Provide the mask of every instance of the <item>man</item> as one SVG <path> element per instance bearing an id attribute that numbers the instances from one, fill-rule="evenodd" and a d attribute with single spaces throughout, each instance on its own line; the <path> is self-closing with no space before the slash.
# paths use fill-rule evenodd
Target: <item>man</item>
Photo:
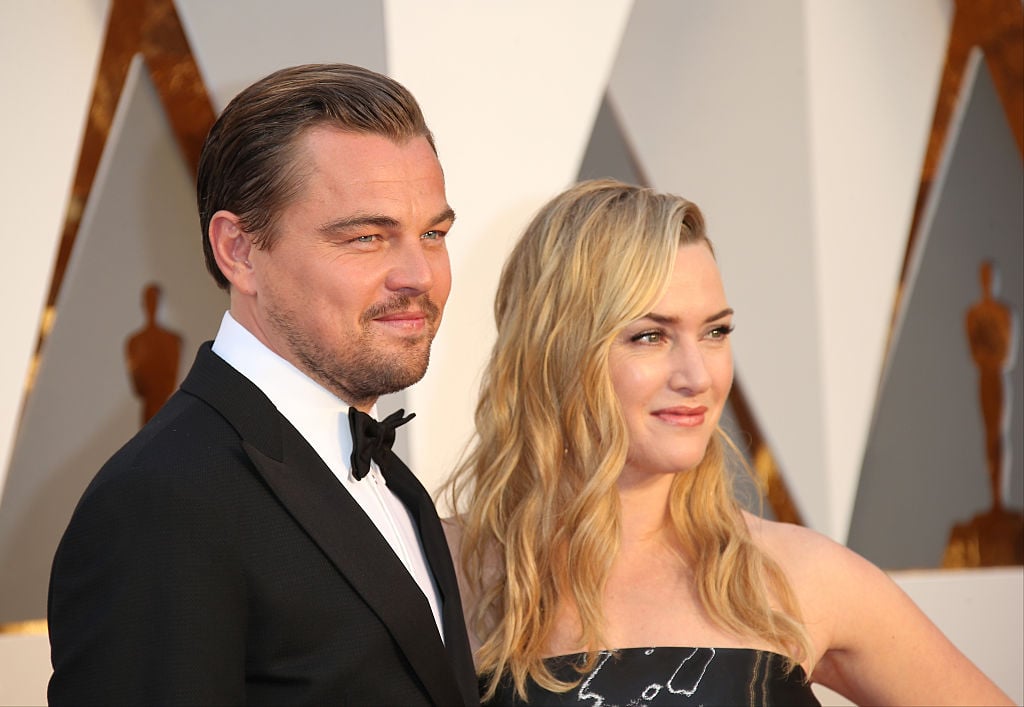
<path id="1" fill-rule="evenodd" d="M 451 559 L 428 495 L 389 449 L 397 419 L 380 429 L 362 413 L 374 414 L 378 396 L 405 388 L 422 377 L 451 283 L 445 236 L 454 219 L 430 133 L 413 97 L 395 81 L 356 66 L 319 65 L 290 68 L 271 75 L 240 93 L 217 120 L 204 146 L 198 177 L 199 210 L 208 269 L 231 299 L 215 342 L 203 345 L 185 382 L 158 414 L 101 469 L 79 503 L 55 557 L 50 589 L 49 616 L 54 674 L 48 691 L 51 703 L 340 704 L 472 704 L 479 700 Z"/>

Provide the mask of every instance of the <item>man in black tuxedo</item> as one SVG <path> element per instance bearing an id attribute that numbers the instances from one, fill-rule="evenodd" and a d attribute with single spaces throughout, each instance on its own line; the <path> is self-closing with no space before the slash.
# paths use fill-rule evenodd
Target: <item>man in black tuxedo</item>
<path id="1" fill-rule="evenodd" d="M 352 65 L 310 65 L 278 71 L 240 93 L 217 120 L 205 143 L 198 176 L 198 200 L 207 268 L 231 299 L 215 341 L 203 345 L 183 385 L 149 423 L 106 463 L 84 493 L 56 553 L 50 584 L 49 621 L 54 672 L 48 691 L 52 704 L 267 704 L 438 705 L 478 703 L 477 688 L 451 558 L 427 492 L 389 449 L 402 415 L 375 423 L 377 396 L 403 389 L 422 377 L 451 284 L 445 237 L 454 219 L 430 132 L 412 95 L 389 78 Z"/>

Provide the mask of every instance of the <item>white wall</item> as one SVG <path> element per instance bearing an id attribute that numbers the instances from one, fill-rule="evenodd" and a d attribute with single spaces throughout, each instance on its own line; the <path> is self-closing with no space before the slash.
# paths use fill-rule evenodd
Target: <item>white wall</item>
<path id="1" fill-rule="evenodd" d="M 99 467 L 140 427 L 141 405 L 132 392 L 124 352 L 128 337 L 146 324 L 141 295 L 148 283 L 157 282 L 162 290 L 157 314 L 160 325 L 183 337 L 177 380 L 182 380 L 199 344 L 214 336 L 228 299 L 203 272 L 198 250 L 199 230 L 192 179 L 141 59 L 137 56 L 129 71 L 111 129 L 112 138 L 97 170 L 92 197 L 85 209 L 57 303 L 57 311 L 31 396 L 25 405 L 0 510 L 0 622 L 42 617 L 52 555 L 77 500 Z"/>
<path id="2" fill-rule="evenodd" d="M 49 662 L 49 644 L 45 634 L 12 634 L 0 636 L 0 707 L 23 707 L 46 704 L 46 686 L 52 671 Z"/>
<path id="3" fill-rule="evenodd" d="M 815 255 L 815 287 L 820 304 L 820 350 L 825 459 L 830 484 L 824 502 L 832 516 L 822 529 L 841 541 L 846 537 L 883 364 L 883 358 L 937 94 L 952 17 L 952 6 L 947 0 L 833 2 L 803 1 L 806 30 L 811 157 L 811 198 Z"/>
<path id="4" fill-rule="evenodd" d="M 16 431 L 31 357 L 34 350 L 68 200 L 106 16 L 107 0 L 6 0 L 0 3 L 0 93 L 4 98 L 4 109 L 0 114 L 3 155 L 0 165 L 0 212 L 4 215 L 0 233 L 4 248 L 4 263 L 0 285 L 0 301 L 4 302 L 4 346 L 0 356 L 0 486 L 2 490 Z"/>

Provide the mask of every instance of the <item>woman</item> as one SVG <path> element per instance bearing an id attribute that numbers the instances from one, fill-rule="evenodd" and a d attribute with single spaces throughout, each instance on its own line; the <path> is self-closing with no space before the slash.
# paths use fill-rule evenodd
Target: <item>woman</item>
<path id="1" fill-rule="evenodd" d="M 732 316 L 698 207 L 678 197 L 605 180 L 581 183 L 542 208 L 514 249 L 502 273 L 495 306 L 498 338 L 484 378 L 476 416 L 478 440 L 450 483 L 451 503 L 463 513 L 448 524 L 485 701 L 494 704 L 815 704 L 806 675 L 859 702 L 1009 703 L 1008 699 L 963 656 L 882 572 L 850 551 L 804 528 L 766 521 L 742 511 L 732 494 L 725 462 L 732 445 L 717 426 L 732 383 Z"/>

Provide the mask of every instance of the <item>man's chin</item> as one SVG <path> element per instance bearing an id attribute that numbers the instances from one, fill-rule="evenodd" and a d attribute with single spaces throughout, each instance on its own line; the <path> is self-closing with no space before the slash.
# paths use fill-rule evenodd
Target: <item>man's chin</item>
<path id="1" fill-rule="evenodd" d="M 427 370 L 429 361 L 429 346 L 424 349 L 413 352 L 408 350 L 396 352 L 385 367 L 386 371 L 381 371 L 381 378 L 392 384 L 388 387 L 395 387 L 394 393 L 420 381 L 424 376 Z"/>
<path id="2" fill-rule="evenodd" d="M 411 370 L 406 368 L 400 369 L 392 369 L 381 374 L 377 381 L 379 388 L 377 392 L 378 396 L 400 392 L 419 382 L 425 376 L 425 367 L 422 369 Z"/>

